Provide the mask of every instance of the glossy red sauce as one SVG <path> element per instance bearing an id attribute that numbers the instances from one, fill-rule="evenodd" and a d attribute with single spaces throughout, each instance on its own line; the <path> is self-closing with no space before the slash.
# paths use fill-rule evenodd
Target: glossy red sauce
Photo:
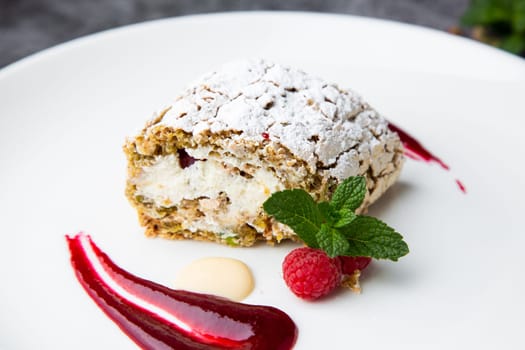
<path id="1" fill-rule="evenodd" d="M 144 349 L 177 349 L 181 350 L 202 349 L 291 349 L 295 343 L 298 331 L 293 321 L 283 312 L 273 307 L 249 305 L 235 302 L 220 297 L 178 290 L 174 290 L 153 282 L 135 276 L 119 267 L 103 252 L 98 248 L 88 235 L 80 233 L 72 237 L 66 236 L 71 256 L 71 263 L 79 282 L 94 301 L 137 345 Z"/>
<path id="2" fill-rule="evenodd" d="M 465 185 L 458 179 L 455 179 L 455 181 L 459 189 L 464 193 L 468 192 L 466 190 L 466 189 Z"/>
<path id="3" fill-rule="evenodd" d="M 426 162 L 432 162 L 436 163 L 446 170 L 449 170 L 449 166 L 442 161 L 442 160 L 432 153 L 426 148 L 417 140 L 412 136 L 397 126 L 389 122 L 389 128 L 393 131 L 397 132 L 399 136 L 404 147 L 406 156 L 415 160 L 418 160 Z"/>
<path id="4" fill-rule="evenodd" d="M 416 139 L 411 135 L 397 126 L 389 122 L 389 129 L 396 132 L 399 136 L 402 143 L 404 147 L 405 155 L 410 158 L 417 161 L 422 161 L 428 163 L 435 163 L 445 170 L 450 170 L 450 167 L 445 163 L 438 157 L 431 152 L 425 147 Z M 460 180 L 456 179 L 455 182 L 459 189 L 464 193 L 466 193 L 466 187 Z"/>

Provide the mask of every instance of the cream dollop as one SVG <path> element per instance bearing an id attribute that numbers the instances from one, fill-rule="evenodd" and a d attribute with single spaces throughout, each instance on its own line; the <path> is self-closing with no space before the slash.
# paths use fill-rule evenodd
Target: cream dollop
<path id="1" fill-rule="evenodd" d="M 233 258 L 217 257 L 209 257 L 196 260 L 185 267 L 179 272 L 174 284 L 176 289 L 183 289 L 195 292 L 205 293 L 220 296 L 236 301 L 240 301 L 246 298 L 252 291 L 254 287 L 254 280 L 251 271 L 247 265 L 241 261 Z"/>

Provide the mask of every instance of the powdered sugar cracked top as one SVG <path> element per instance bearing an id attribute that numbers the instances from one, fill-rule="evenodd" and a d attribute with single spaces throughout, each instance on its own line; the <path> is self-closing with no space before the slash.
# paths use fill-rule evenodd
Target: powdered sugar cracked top
<path id="1" fill-rule="evenodd" d="M 313 171 L 319 167 L 326 168 L 334 176 L 341 179 L 357 174 L 360 161 L 374 153 L 374 147 L 378 146 L 393 150 L 399 141 L 396 135 L 389 131 L 387 121 L 383 118 L 356 94 L 298 70 L 259 59 L 233 62 L 203 77 L 183 93 L 172 105 L 159 124 L 197 134 L 209 129 L 213 133 L 230 130 L 241 131 L 236 137 L 260 141 L 268 137 L 271 141 L 278 142 L 289 149 L 294 155 L 306 161 Z"/>

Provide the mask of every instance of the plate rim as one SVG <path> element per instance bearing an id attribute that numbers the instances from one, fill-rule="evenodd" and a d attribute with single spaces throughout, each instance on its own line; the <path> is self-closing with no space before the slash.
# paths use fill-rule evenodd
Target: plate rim
<path id="1" fill-rule="evenodd" d="M 140 30 L 145 27 L 171 22 L 188 22 L 210 18 L 218 19 L 222 18 L 261 17 L 305 17 L 318 18 L 370 22 L 381 25 L 395 27 L 409 31 L 418 31 L 431 36 L 442 38 L 468 46 L 474 49 L 491 55 L 523 69 L 525 75 L 525 60 L 518 56 L 481 42 L 469 38 L 451 34 L 438 29 L 387 19 L 347 14 L 300 11 L 232 11 L 229 12 L 204 13 L 169 17 L 143 21 L 106 29 L 85 35 L 51 46 L 28 55 L 0 68 L 0 84 L 6 78 L 48 57 L 73 49 L 78 46 L 89 44 L 109 35 L 117 35 L 122 32 Z"/>

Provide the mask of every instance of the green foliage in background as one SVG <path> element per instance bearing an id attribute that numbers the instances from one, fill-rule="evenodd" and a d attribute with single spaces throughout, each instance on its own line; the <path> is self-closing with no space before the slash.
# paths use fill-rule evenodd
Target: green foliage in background
<path id="1" fill-rule="evenodd" d="M 469 7 L 461 20 L 462 24 L 466 26 L 481 29 L 482 33 L 480 39 L 489 43 L 516 54 L 525 54 L 525 0 L 472 0 Z"/>

